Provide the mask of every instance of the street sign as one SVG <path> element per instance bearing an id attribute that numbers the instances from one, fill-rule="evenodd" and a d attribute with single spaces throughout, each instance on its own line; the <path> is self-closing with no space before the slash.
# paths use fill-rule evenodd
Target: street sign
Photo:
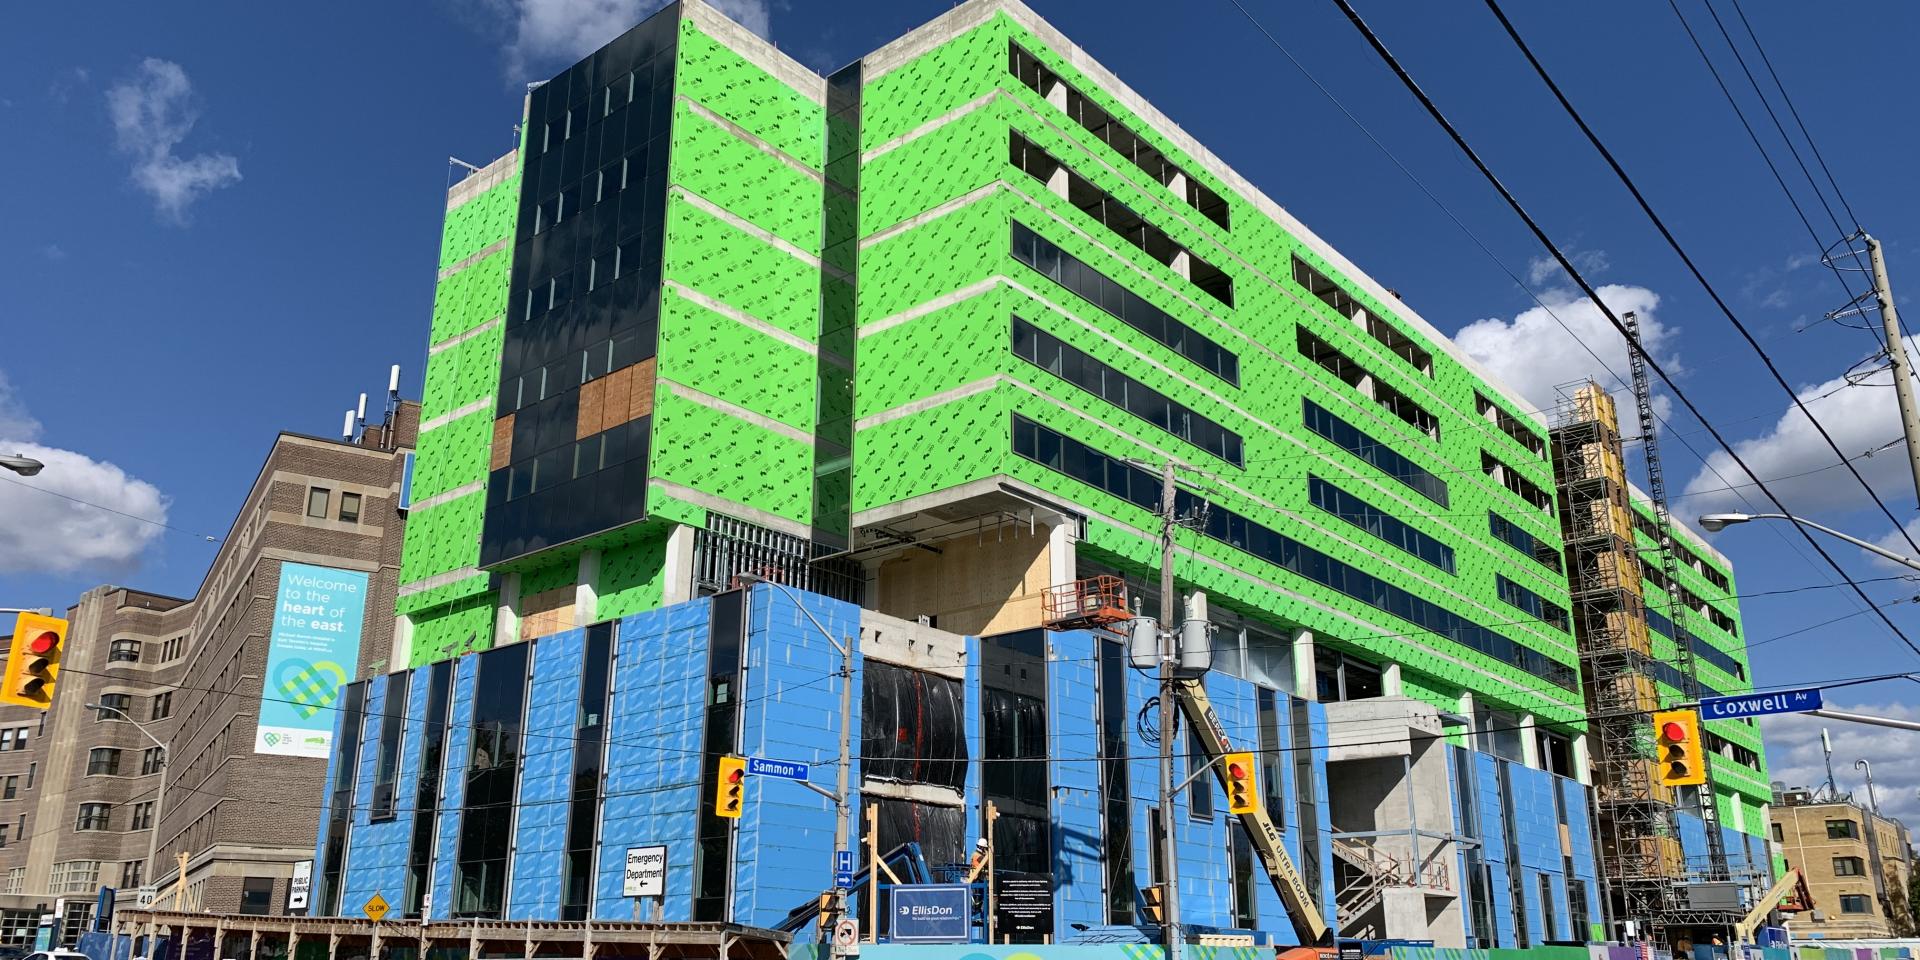
<path id="1" fill-rule="evenodd" d="M 1699 713 L 1703 720 L 1722 720 L 1764 715 L 1801 712 L 1820 709 L 1823 705 L 1820 687 L 1761 694 L 1757 693 L 1740 695 L 1704 698 L 1699 702 Z"/>
<path id="2" fill-rule="evenodd" d="M 377 892 L 363 905 L 363 912 L 366 917 L 376 922 L 382 921 L 389 911 L 389 903 Z"/>
<path id="3" fill-rule="evenodd" d="M 800 781 L 809 780 L 809 763 L 753 757 L 748 759 L 747 773 L 757 775 Z"/>
<path id="4" fill-rule="evenodd" d="M 1005 942 L 1036 944 L 1046 942 L 1054 933 L 1053 878 L 1047 874 L 1029 874 L 1001 872 L 994 877 L 995 935 Z"/>
<path id="5" fill-rule="evenodd" d="M 833 936 L 833 952 L 836 957 L 860 956 L 860 945 L 858 921 L 852 917 L 842 916 L 836 921 Z"/>
<path id="6" fill-rule="evenodd" d="M 313 861 L 309 859 L 294 863 L 289 889 L 287 908 L 290 912 L 295 911 L 303 912 L 308 908 L 310 895 Z M 143 896 L 147 888 L 142 888 Z"/>
<path id="7" fill-rule="evenodd" d="M 665 892 L 665 877 L 667 870 L 667 847 L 663 845 L 627 847 L 623 886 L 623 895 L 627 897 L 663 897 Z"/>
<path id="8" fill-rule="evenodd" d="M 855 862 L 855 856 L 852 850 L 840 850 L 835 852 L 834 873 L 834 883 L 837 888 L 845 889 L 852 887 Z"/>
<path id="9" fill-rule="evenodd" d="M 896 885 L 890 888 L 890 940 L 897 943 L 963 943 L 971 940 L 971 889 L 965 884 Z"/>
<path id="10" fill-rule="evenodd" d="M 157 887 L 149 884 L 136 889 L 136 903 L 138 907 L 144 909 L 152 906 L 157 898 Z"/>
<path id="11" fill-rule="evenodd" d="M 839 889 L 850 889 L 853 885 L 853 873 L 850 871 L 835 871 L 834 876 L 834 886 Z"/>

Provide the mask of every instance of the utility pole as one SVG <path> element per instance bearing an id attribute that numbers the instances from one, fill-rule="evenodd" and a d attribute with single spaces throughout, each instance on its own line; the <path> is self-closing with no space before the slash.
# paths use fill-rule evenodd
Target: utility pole
<path id="1" fill-rule="evenodd" d="M 1886 351 L 1889 359 L 1916 495 L 1920 499 L 1920 410 L 1916 410 L 1911 378 L 1910 361 L 1907 354 L 1881 245 L 1871 235 L 1863 237 L 1868 249 L 1873 278 L 1874 292 L 1882 317 Z"/>
<path id="2" fill-rule="evenodd" d="M 1176 716 L 1174 683 L 1180 601 L 1174 578 L 1174 531 L 1177 525 L 1177 498 L 1174 462 L 1169 458 L 1163 465 L 1161 507 L 1162 531 L 1159 699 L 1161 848 L 1163 912 L 1166 960 L 1180 960 L 1181 944 L 1175 836 L 1173 750 Z"/>

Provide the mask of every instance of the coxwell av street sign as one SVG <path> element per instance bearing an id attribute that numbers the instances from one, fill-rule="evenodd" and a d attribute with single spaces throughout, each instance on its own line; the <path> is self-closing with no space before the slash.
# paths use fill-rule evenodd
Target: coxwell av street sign
<path id="1" fill-rule="evenodd" d="M 1819 687 L 1769 693 L 1703 698 L 1699 705 L 1700 716 L 1706 720 L 1722 720 L 1774 714 L 1802 712 L 1820 709 L 1823 704 Z"/>

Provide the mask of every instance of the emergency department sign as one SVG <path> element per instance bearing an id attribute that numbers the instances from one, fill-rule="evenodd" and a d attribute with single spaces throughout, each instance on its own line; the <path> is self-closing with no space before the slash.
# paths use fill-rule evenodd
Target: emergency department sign
<path id="1" fill-rule="evenodd" d="M 332 708 L 357 668 L 365 612 L 368 577 L 366 573 L 287 562 L 281 563 L 254 753 L 320 758 L 330 756 L 337 710 Z"/>

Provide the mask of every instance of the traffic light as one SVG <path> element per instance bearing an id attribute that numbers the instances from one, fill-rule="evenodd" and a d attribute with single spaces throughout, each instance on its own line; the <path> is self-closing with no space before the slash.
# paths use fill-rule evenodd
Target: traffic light
<path id="1" fill-rule="evenodd" d="M 1701 740 L 1699 719 L 1696 710 L 1685 709 L 1654 712 L 1653 716 L 1659 781 L 1666 786 L 1704 785 L 1707 778 L 1703 744 Z"/>
<path id="2" fill-rule="evenodd" d="M 1238 815 L 1255 812 L 1260 806 L 1257 789 L 1257 778 L 1254 754 L 1249 751 L 1224 754 L 1220 762 L 1224 765 L 1226 788 L 1230 813 Z"/>
<path id="3" fill-rule="evenodd" d="M 1143 899 L 1143 912 L 1147 921 L 1152 924 L 1159 925 L 1164 923 L 1164 908 L 1161 885 L 1154 884 L 1140 888 Z"/>
<path id="4" fill-rule="evenodd" d="M 746 761 L 742 757 L 728 755 L 720 757 L 714 803 L 714 812 L 717 816 L 736 819 L 742 815 Z"/>
<path id="5" fill-rule="evenodd" d="M 25 612 L 18 614 L 4 676 L 0 683 L 0 702 L 45 709 L 51 704 L 63 646 L 69 624 L 63 619 Z"/>

